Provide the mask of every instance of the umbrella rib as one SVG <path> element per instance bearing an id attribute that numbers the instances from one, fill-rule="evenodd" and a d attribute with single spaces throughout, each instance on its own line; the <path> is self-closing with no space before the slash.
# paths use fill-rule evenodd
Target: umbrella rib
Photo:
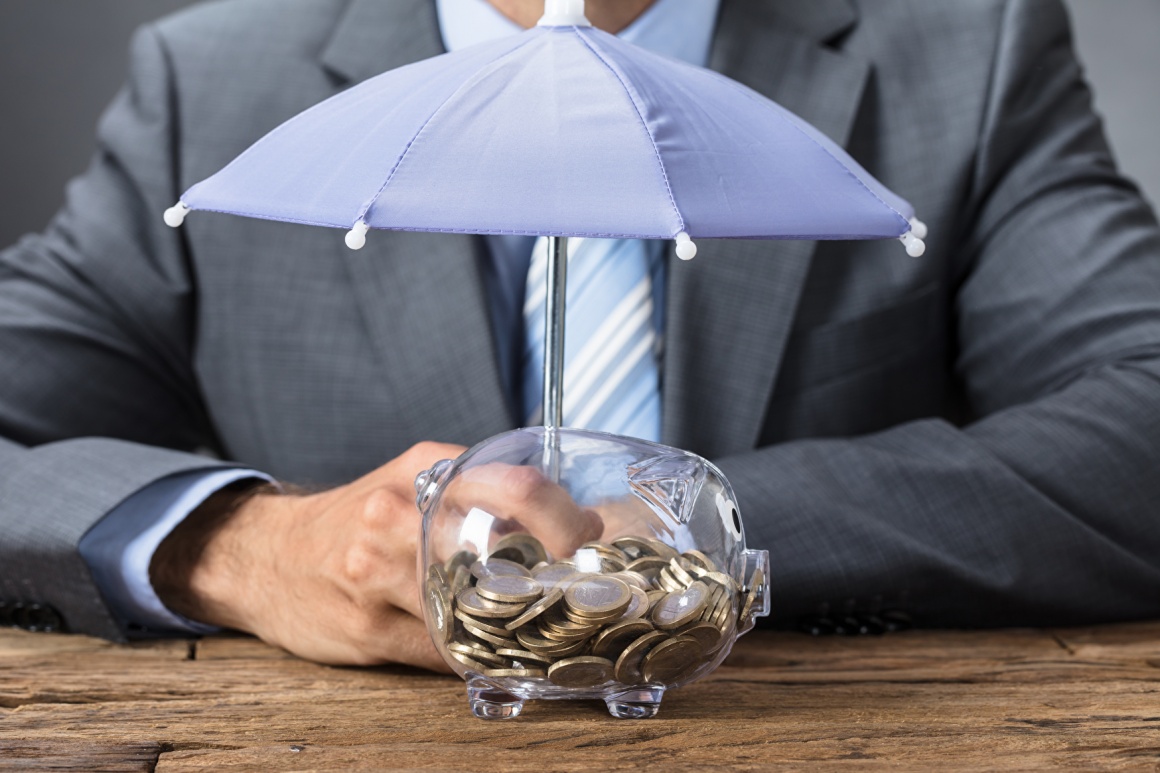
<path id="1" fill-rule="evenodd" d="M 909 220 L 896 208 L 886 201 L 875 191 L 852 169 L 821 143 L 798 125 L 794 119 L 802 120 L 783 106 L 771 100 L 766 100 L 778 109 L 773 109 L 766 105 L 747 87 L 714 71 L 708 71 L 708 74 L 752 101 L 763 106 L 780 122 L 798 132 L 841 168 L 846 174 L 852 178 L 868 193 L 884 207 L 902 220 L 905 227 L 910 228 Z M 778 110 L 784 111 L 789 115 L 784 115 Z"/>
<path id="2" fill-rule="evenodd" d="M 474 75 L 449 94 L 435 109 L 411 137 L 388 174 L 387 178 L 379 189 L 361 209 L 356 217 L 356 221 L 364 221 L 369 211 L 375 204 L 389 185 L 409 153 L 414 143 L 427 127 L 448 104 L 478 79 L 480 72 L 493 67 L 514 54 L 541 36 L 533 35 L 519 45 L 513 48 L 479 68 Z"/>
<path id="3" fill-rule="evenodd" d="M 666 192 L 678 222 L 677 230 L 674 234 L 687 231 L 685 222 L 676 201 L 663 159 L 655 140 L 632 89 L 621 72 L 596 48 L 595 41 L 590 39 L 584 31 L 577 28 L 576 32 L 579 38 L 600 62 L 606 67 L 621 86 L 630 102 L 643 128 L 655 155 Z"/>

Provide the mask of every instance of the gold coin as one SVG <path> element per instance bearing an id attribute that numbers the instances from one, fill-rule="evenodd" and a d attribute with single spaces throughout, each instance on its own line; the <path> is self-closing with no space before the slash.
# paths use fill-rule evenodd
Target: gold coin
<path id="1" fill-rule="evenodd" d="M 439 639 L 445 643 L 451 641 L 453 630 L 452 603 L 449 588 L 435 577 L 430 577 L 426 583 L 426 593 L 429 617 L 437 632 Z"/>
<path id="2" fill-rule="evenodd" d="M 437 563 L 429 564 L 428 573 L 428 580 L 433 580 L 445 586 L 450 586 L 450 578 L 447 572 L 443 566 Z"/>
<path id="3" fill-rule="evenodd" d="M 581 615 L 566 605 L 563 606 L 562 614 L 569 622 L 587 627 L 598 627 L 605 624 L 616 621 L 622 618 L 623 613 L 606 614 L 599 616 L 589 616 Z"/>
<path id="4" fill-rule="evenodd" d="M 506 660 L 482 647 L 466 644 L 459 642 L 453 642 L 447 646 L 452 655 L 459 654 L 472 659 L 478 662 L 487 663 L 491 663 L 497 666 L 501 666 L 506 665 Z"/>
<path id="5" fill-rule="evenodd" d="M 517 603 L 526 604 L 538 600 L 542 595 L 543 587 L 536 581 L 529 576 L 489 575 L 478 580 L 475 587 L 476 591 L 482 598 L 501 603 Z"/>
<path id="6" fill-rule="evenodd" d="M 478 580 L 491 576 L 513 576 L 531 578 L 531 573 L 527 568 L 518 563 L 500 558 L 489 557 L 486 561 L 475 561 L 470 568 L 471 574 Z"/>
<path id="7" fill-rule="evenodd" d="M 647 591 L 647 595 L 649 603 L 649 613 L 650 615 L 659 601 L 668 595 L 668 591 L 658 589 L 658 590 Z"/>
<path id="8" fill-rule="evenodd" d="M 632 536 L 625 536 L 612 540 L 612 546 L 619 550 L 631 561 L 639 558 L 644 555 L 651 555 L 651 548 L 647 540 L 643 538 Z"/>
<path id="9" fill-rule="evenodd" d="M 652 590 L 652 584 L 650 579 L 644 575 L 635 571 L 626 570 L 613 574 L 618 579 L 620 579 L 632 587 L 637 587 L 644 591 Z"/>
<path id="10" fill-rule="evenodd" d="M 470 615 L 475 617 L 492 618 L 511 618 L 523 612 L 527 606 L 523 604 L 515 604 L 499 603 L 485 598 L 480 595 L 475 587 L 467 587 L 458 593 L 456 597 L 456 605 Z"/>
<path id="11" fill-rule="evenodd" d="M 549 610 L 561 601 L 564 595 L 561 589 L 552 589 L 541 599 L 527 608 L 523 613 L 509 622 L 504 626 L 507 630 L 512 631 L 528 623 L 540 615 Z"/>
<path id="12" fill-rule="evenodd" d="M 659 601 L 653 609 L 651 616 L 652 621 L 659 629 L 668 630 L 679 628 L 699 618 L 705 608 L 709 594 L 708 587 L 698 580 L 682 591 L 671 593 Z"/>
<path id="13" fill-rule="evenodd" d="M 451 579 L 450 588 L 453 595 L 457 595 L 462 590 L 470 586 L 473 580 L 473 578 L 468 568 L 461 566 L 457 566 Z"/>
<path id="14" fill-rule="evenodd" d="M 455 652 L 450 652 L 451 657 L 471 669 L 478 673 L 482 673 L 487 670 L 487 666 L 465 655 Z"/>
<path id="15" fill-rule="evenodd" d="M 646 555 L 630 562 L 626 567 L 626 571 L 638 573 L 653 583 L 659 572 L 668 565 L 668 560 L 654 555 Z"/>
<path id="16" fill-rule="evenodd" d="M 706 622 L 697 622 L 681 631 L 681 636 L 689 636 L 697 640 L 705 654 L 714 651 L 724 638 L 724 632 L 714 625 Z"/>
<path id="17" fill-rule="evenodd" d="M 454 612 L 454 617 L 464 623 L 481 629 L 496 636 L 505 636 L 510 635 L 506 628 L 498 627 L 490 624 L 484 619 L 475 618 L 466 613 L 462 608 L 456 608 Z"/>
<path id="18" fill-rule="evenodd" d="M 669 685 L 682 679 L 702 664 L 702 647 L 694 637 L 678 636 L 658 644 L 646 655 L 641 664 L 641 672 L 646 682 Z"/>
<path id="19" fill-rule="evenodd" d="M 643 590 L 638 587 L 632 587 L 633 600 L 630 604 L 627 610 L 623 613 L 619 619 L 624 620 L 631 620 L 645 617 L 650 612 L 650 604 L 648 594 Z"/>
<path id="20" fill-rule="evenodd" d="M 517 632 L 517 639 L 520 645 L 530 651 L 543 656 L 560 657 L 575 653 L 587 646 L 587 639 L 582 639 L 578 641 L 559 641 L 542 636 L 537 630 L 524 628 Z"/>
<path id="21" fill-rule="evenodd" d="M 506 677 L 523 678 L 540 678 L 544 677 L 548 674 L 544 669 L 526 668 L 512 668 L 508 669 L 487 669 L 483 672 L 485 676 L 496 678 Z"/>
<path id="22" fill-rule="evenodd" d="M 592 655 L 609 658 L 615 661 L 628 645 L 645 634 L 653 630 L 651 625 L 647 620 L 633 619 L 612 625 L 604 629 L 592 641 Z"/>
<path id="23" fill-rule="evenodd" d="M 607 614 L 619 614 L 627 609 L 633 598 L 630 588 L 625 582 L 610 576 L 585 577 L 572 583 L 565 592 L 565 601 L 569 607 L 580 614 L 587 616 L 599 616 Z"/>
<path id="24" fill-rule="evenodd" d="M 645 539 L 651 555 L 659 556 L 667 560 L 670 560 L 680 555 L 679 552 L 667 544 L 657 539 Z"/>
<path id="25" fill-rule="evenodd" d="M 717 584 L 725 588 L 730 593 L 735 592 L 737 588 L 736 584 L 730 576 L 721 572 L 709 572 L 704 578 Z"/>
<path id="26" fill-rule="evenodd" d="M 697 550 L 688 550 L 682 555 L 688 560 L 710 572 L 718 572 L 720 571 L 717 565 L 712 559 L 702 552 Z"/>
<path id="27" fill-rule="evenodd" d="M 711 583 L 706 586 L 710 588 L 709 598 L 707 599 L 705 608 L 701 616 L 701 620 L 710 621 L 715 616 L 719 609 L 720 600 L 727 594 L 721 586 Z"/>
<path id="28" fill-rule="evenodd" d="M 560 660 L 548 669 L 548 677 L 553 683 L 563 687 L 571 687 L 578 688 L 599 686 L 612 679 L 613 669 L 613 662 L 605 658 L 589 656 L 585 656 Z"/>
<path id="29" fill-rule="evenodd" d="M 672 593 L 679 592 L 688 586 L 676 580 L 671 573 L 669 566 L 659 571 L 657 581 L 657 585 L 662 589 Z"/>
<path id="30" fill-rule="evenodd" d="M 497 541 L 491 550 L 489 557 L 506 559 L 517 563 L 529 569 L 539 563 L 547 561 L 547 553 L 541 542 L 531 534 L 524 532 L 518 532 L 506 535 Z"/>
<path id="31" fill-rule="evenodd" d="M 627 646 L 616 661 L 614 673 L 616 680 L 621 683 L 629 686 L 641 684 L 643 679 L 640 669 L 641 662 L 645 656 L 656 644 L 669 638 L 666 633 L 659 631 L 653 631 L 644 634 Z"/>
<path id="32" fill-rule="evenodd" d="M 668 571 L 681 585 L 686 587 L 692 584 L 697 578 L 690 574 L 683 564 L 685 560 L 679 556 L 670 560 Z"/>
<path id="33" fill-rule="evenodd" d="M 475 553 L 468 551 L 459 551 L 451 556 L 445 563 L 444 566 L 446 573 L 449 577 L 454 577 L 457 569 L 461 567 L 469 569 L 478 558 Z"/>
<path id="34" fill-rule="evenodd" d="M 740 620 L 745 620 L 750 616 L 753 604 L 755 603 L 757 594 L 762 590 L 765 582 L 764 574 L 762 568 L 756 568 L 750 580 L 749 585 L 749 590 L 739 616 Z"/>
<path id="35" fill-rule="evenodd" d="M 725 594 L 719 603 L 716 611 L 713 616 L 709 621 L 717 627 L 724 633 L 728 633 L 732 629 L 734 621 L 733 614 L 733 594 Z"/>
<path id="36" fill-rule="evenodd" d="M 508 647 L 496 649 L 496 654 L 514 661 L 521 662 L 533 662 L 541 664 L 551 664 L 554 660 L 549 656 L 528 651 Z"/>
<path id="37" fill-rule="evenodd" d="M 626 561 L 626 557 L 624 553 L 615 546 L 597 541 L 592 541 L 581 546 L 581 549 L 590 549 L 594 550 L 605 557 L 620 561 Z"/>
<path id="38" fill-rule="evenodd" d="M 532 569 L 532 577 L 546 589 L 555 588 L 565 589 L 573 579 L 583 576 L 574 566 L 560 563 L 556 563 L 537 569 Z"/>
<path id="39" fill-rule="evenodd" d="M 509 647 L 516 642 L 514 637 L 506 636 L 497 636 L 469 623 L 464 623 L 463 627 L 465 631 L 480 640 L 495 647 L 504 648 Z"/>

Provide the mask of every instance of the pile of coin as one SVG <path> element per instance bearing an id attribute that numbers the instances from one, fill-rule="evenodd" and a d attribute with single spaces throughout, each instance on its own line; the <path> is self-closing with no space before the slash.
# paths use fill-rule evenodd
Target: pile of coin
<path id="1" fill-rule="evenodd" d="M 485 560 L 465 550 L 429 567 L 425 589 L 429 622 L 434 634 L 455 660 L 482 676 L 542 679 L 565 688 L 593 688 L 612 681 L 628 686 L 678 683 L 713 658 L 734 633 L 739 620 L 747 620 L 763 578 L 757 569 L 745 592 L 710 558 L 696 549 L 681 553 L 658 539 L 631 536 L 585 544 L 570 558 L 549 563 L 544 546 L 531 534 L 513 533 L 500 539 Z"/>

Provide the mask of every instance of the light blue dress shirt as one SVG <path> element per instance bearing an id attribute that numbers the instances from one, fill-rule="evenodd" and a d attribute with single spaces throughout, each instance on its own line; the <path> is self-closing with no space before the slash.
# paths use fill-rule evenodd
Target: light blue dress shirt
<path id="1" fill-rule="evenodd" d="M 133 495 L 101 519 L 84 537 L 78 547 L 108 605 L 131 636 L 166 632 L 201 633 L 215 630 L 178 616 L 164 606 L 149 582 L 149 565 L 158 546 L 169 533 L 212 494 L 233 483 L 244 479 L 271 480 L 264 473 L 243 469 L 216 469 L 206 472 L 192 472 L 163 479 Z M 534 237 L 488 237 L 490 257 L 482 269 L 502 377 L 511 406 L 519 407 L 520 357 L 524 343 L 523 308 Z M 700 66 L 707 65 L 720 0 L 659 0 L 619 35 L 622 39 L 667 56 Z M 448 52 L 520 32 L 521 28 L 484 0 L 435 0 L 444 45 Z M 662 254 L 665 242 L 652 242 L 653 283 L 656 330 L 663 330 L 664 286 Z"/>

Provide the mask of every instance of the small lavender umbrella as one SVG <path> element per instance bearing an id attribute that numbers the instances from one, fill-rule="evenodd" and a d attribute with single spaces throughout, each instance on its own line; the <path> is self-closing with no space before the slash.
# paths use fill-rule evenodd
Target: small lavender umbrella
<path id="1" fill-rule="evenodd" d="M 832 239 L 899 239 L 914 258 L 924 253 L 925 226 L 914 218 L 914 208 L 886 188 L 818 130 L 770 100 L 717 73 L 661 57 L 593 28 L 585 17 L 583 0 L 549 0 L 540 25 L 522 34 L 414 63 L 373 78 L 308 110 L 275 129 L 214 176 L 190 188 L 165 216 L 169 225 L 179 227 L 192 209 L 345 229 L 347 246 L 361 250 L 371 229 L 550 236 L 544 367 L 544 422 L 550 428 L 562 424 L 564 309 L 568 237 L 675 239 L 677 256 L 688 261 L 697 254 L 693 238 Z"/>

